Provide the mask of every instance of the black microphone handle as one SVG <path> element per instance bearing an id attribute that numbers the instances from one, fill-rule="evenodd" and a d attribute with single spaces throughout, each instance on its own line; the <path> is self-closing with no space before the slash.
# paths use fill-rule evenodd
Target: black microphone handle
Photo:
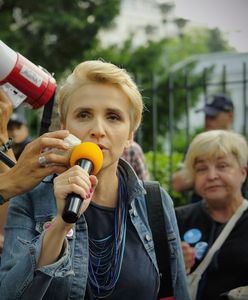
<path id="1" fill-rule="evenodd" d="M 70 193 L 72 194 L 69 194 L 66 200 L 66 204 L 62 215 L 63 220 L 67 223 L 76 223 L 80 216 L 80 212 L 81 208 L 84 199 L 83 199 L 78 195 L 74 193 Z M 93 166 L 92 162 L 86 159 L 80 159 L 77 161 L 77 165 L 78 165 L 88 172 L 88 174 L 91 174 L 92 169 L 93 171 Z"/>

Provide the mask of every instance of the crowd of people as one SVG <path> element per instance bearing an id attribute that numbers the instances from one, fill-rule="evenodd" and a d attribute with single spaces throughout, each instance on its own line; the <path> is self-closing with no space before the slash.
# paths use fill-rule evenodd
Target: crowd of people
<path id="1" fill-rule="evenodd" d="M 77 66 L 59 91 L 58 100 L 62 129 L 67 130 L 84 142 L 95 142 L 101 149 L 104 157 L 102 168 L 97 175 L 90 175 L 78 166 L 71 167 L 61 173 L 53 175 L 53 172 L 32 190 L 15 197 L 10 202 L 5 230 L 5 237 L 0 270 L 0 284 L 1 294 L 4 299 L 49 299 L 68 299 L 72 297 L 83 299 L 157 299 L 160 281 L 151 230 L 148 224 L 146 209 L 145 191 L 142 183 L 128 163 L 121 158 L 124 149 L 130 146 L 141 119 L 143 107 L 142 97 L 133 81 L 126 71 L 112 64 L 99 61 L 86 61 Z M 171 250 L 168 260 L 171 266 L 175 299 L 182 300 L 190 299 L 187 286 L 180 240 L 172 201 L 168 194 L 161 188 L 165 223 Z M 62 217 L 67 198 L 73 192 L 83 199 L 80 218 L 76 224 L 66 223 Z M 37 159 L 37 168 L 45 168 L 51 154 L 42 153 L 43 160 Z"/>
<path id="2" fill-rule="evenodd" d="M 233 122 L 234 116 L 234 107 L 233 103 L 230 98 L 223 94 L 218 94 L 209 96 L 207 101 L 203 108 L 196 110 L 196 112 L 204 112 L 204 131 L 213 130 L 218 129 L 231 130 Z M 180 169 L 172 175 L 172 190 L 179 192 L 190 192 L 190 202 L 195 202 L 199 201 L 201 197 L 194 192 L 193 187 L 193 182 L 188 175 L 185 169 L 183 163 Z M 184 152 L 187 153 L 187 150 Z"/>
<path id="3" fill-rule="evenodd" d="M 158 300 L 160 276 L 151 229 L 149 225 L 143 181 L 150 179 L 142 147 L 133 139 L 140 124 L 143 108 L 142 96 L 128 72 L 110 63 L 94 60 L 81 63 L 70 74 L 58 92 L 58 106 L 61 130 L 46 133 L 32 141 L 29 136 L 27 121 L 15 112 L 6 94 L 0 89 L 0 148 L 15 164 L 11 169 L 0 161 L 0 299 L 83 299 L 88 300 L 103 299 L 129 299 Z M 246 230 L 248 213 L 244 190 L 247 175 L 248 147 L 245 138 L 231 130 L 234 113 L 234 105 L 230 98 L 222 94 L 215 94 L 200 111 L 205 112 L 205 125 L 204 132 L 197 134 L 188 147 L 182 169 L 173 174 L 172 187 L 177 191 L 193 190 L 194 196 L 189 204 L 175 208 L 169 194 L 160 186 L 165 226 L 170 251 L 167 260 L 170 265 L 175 300 L 210 300 L 227 299 L 229 291 L 248 284 L 246 276 L 248 267 Z M 71 167 L 68 156 L 61 155 L 59 151 L 48 151 L 53 148 L 70 152 L 70 145 L 64 141 L 70 133 L 83 142 L 92 142 L 98 145 L 103 155 L 103 164 L 99 172 L 93 175 L 77 165 Z M 70 195 L 78 195 L 82 200 L 78 221 L 74 223 L 67 222 L 63 216 Z M 201 274 L 194 286 L 189 282 L 201 267 Z"/>

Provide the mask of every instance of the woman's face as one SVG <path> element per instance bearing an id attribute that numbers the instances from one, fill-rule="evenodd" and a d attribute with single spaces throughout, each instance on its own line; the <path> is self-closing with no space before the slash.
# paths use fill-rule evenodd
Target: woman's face
<path id="1" fill-rule="evenodd" d="M 228 154 L 217 157 L 207 158 L 198 158 L 196 162 L 194 167 L 195 173 L 195 190 L 205 199 L 210 202 L 213 201 L 215 202 L 219 200 L 220 201 L 233 200 L 237 197 L 241 196 L 241 187 L 246 175 L 245 168 L 241 169 L 239 165 L 237 160 L 233 154 Z"/>
<path id="2" fill-rule="evenodd" d="M 67 129 L 76 136 L 83 142 L 89 141 L 98 144 L 102 150 L 104 158 L 103 164 L 103 168 L 118 162 L 119 157 L 122 155 L 124 148 L 129 145 L 133 137 L 133 133 L 130 128 L 130 105 L 127 96 L 118 88 L 110 84 L 94 83 L 90 83 L 78 89 L 73 93 L 69 100 L 70 101 L 65 123 L 62 127 Z"/>

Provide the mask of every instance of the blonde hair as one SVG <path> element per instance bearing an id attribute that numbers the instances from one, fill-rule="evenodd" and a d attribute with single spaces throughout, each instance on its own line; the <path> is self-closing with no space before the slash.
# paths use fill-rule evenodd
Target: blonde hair
<path id="1" fill-rule="evenodd" d="M 130 112 L 131 128 L 132 130 L 136 130 L 139 126 L 141 121 L 143 108 L 143 104 L 142 97 L 136 85 L 127 71 L 116 66 L 116 65 L 98 60 L 92 60 L 83 62 L 76 66 L 74 70 L 67 78 L 64 84 L 61 88 L 58 95 L 58 108 L 60 116 L 60 122 L 65 123 L 67 112 L 68 112 L 69 100 L 73 92 L 80 87 L 90 82 L 112 84 L 116 86 L 121 89 L 128 98 L 131 106 Z"/>
<path id="2" fill-rule="evenodd" d="M 238 163 L 241 169 L 247 165 L 248 157 L 248 146 L 246 141 L 244 137 L 237 133 L 231 131 L 223 130 L 211 130 L 199 134 L 193 139 L 189 147 L 186 157 L 185 163 L 185 167 L 191 177 L 194 178 L 195 172 L 194 168 L 197 159 L 201 157 L 208 158 L 213 157 L 217 157 L 222 155 L 233 154 L 237 160 Z"/>

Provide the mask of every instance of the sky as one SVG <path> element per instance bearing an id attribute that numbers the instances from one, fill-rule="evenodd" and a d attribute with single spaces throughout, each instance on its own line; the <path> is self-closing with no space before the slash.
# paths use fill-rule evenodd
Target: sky
<path id="1" fill-rule="evenodd" d="M 206 26 L 210 28 L 218 27 L 224 34 L 225 38 L 229 41 L 229 44 L 235 48 L 240 52 L 248 52 L 248 0 L 174 0 L 175 4 L 175 13 L 177 17 L 181 17 L 189 20 L 197 26 Z"/>

